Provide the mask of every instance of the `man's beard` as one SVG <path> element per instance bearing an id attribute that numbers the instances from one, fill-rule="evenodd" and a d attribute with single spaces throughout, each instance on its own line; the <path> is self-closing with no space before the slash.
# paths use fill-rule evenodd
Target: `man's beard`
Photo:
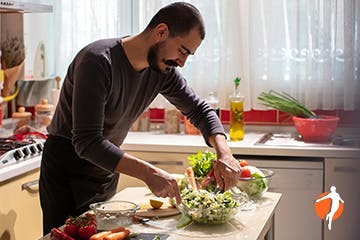
<path id="1" fill-rule="evenodd" d="M 162 59 L 162 62 L 167 66 L 165 70 L 162 70 L 159 65 L 158 56 L 159 49 L 161 48 L 163 42 L 159 42 L 151 46 L 148 51 L 148 61 L 150 68 L 151 68 L 156 71 L 164 74 L 168 72 L 171 67 L 177 67 L 178 65 L 175 61 L 168 59 L 169 60 Z"/>

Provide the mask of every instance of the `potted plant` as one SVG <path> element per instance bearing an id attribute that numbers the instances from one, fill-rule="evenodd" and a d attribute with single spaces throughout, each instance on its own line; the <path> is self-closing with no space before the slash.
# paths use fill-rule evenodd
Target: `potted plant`
<path id="1" fill-rule="evenodd" d="M 286 93 L 279 93 L 272 90 L 268 92 L 263 92 L 258 96 L 258 100 L 265 106 L 287 113 L 291 115 L 295 126 L 298 132 L 302 138 L 305 142 L 326 142 L 330 141 L 331 137 L 335 131 L 340 117 L 323 115 L 318 115 L 312 111 L 307 108 L 297 100 L 288 94 Z"/>
<path id="2" fill-rule="evenodd" d="M 20 38 L 16 37 L 8 38 L 1 44 L 1 64 L 4 71 L 4 84 L 1 96 L 5 97 L 10 95 L 16 82 L 19 78 L 23 70 L 25 57 L 25 47 L 23 42 Z"/>

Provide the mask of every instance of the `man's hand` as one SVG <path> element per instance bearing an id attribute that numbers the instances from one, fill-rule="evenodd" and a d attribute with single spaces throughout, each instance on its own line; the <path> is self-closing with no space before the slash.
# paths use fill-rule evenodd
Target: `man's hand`
<path id="1" fill-rule="evenodd" d="M 234 158 L 229 147 L 226 142 L 225 136 L 217 134 L 210 136 L 209 141 L 215 149 L 217 154 L 217 158 L 218 158 L 214 167 L 214 173 L 216 181 L 218 185 L 222 190 L 226 191 L 235 186 L 236 180 L 239 178 L 241 171 L 240 163 Z"/>
<path id="2" fill-rule="evenodd" d="M 152 193 L 158 197 L 166 197 L 173 198 L 175 197 L 177 204 L 181 204 L 181 199 L 180 192 L 176 179 L 173 177 L 168 173 L 161 169 L 153 167 L 150 171 L 150 173 L 147 177 L 145 181 Z"/>
<path id="3" fill-rule="evenodd" d="M 218 158 L 214 167 L 214 173 L 216 181 L 218 185 L 222 190 L 226 191 L 235 186 L 236 180 L 239 178 L 241 171 L 239 162 L 233 158 L 231 154 L 229 155 L 222 156 Z"/>
<path id="4" fill-rule="evenodd" d="M 123 157 L 119 162 L 116 168 L 116 171 L 139 179 L 145 182 L 154 195 L 161 197 L 167 197 L 171 198 L 175 197 L 178 204 L 182 203 L 180 193 L 176 179 L 162 169 L 154 167 L 154 166 L 147 162 L 125 153 Z"/>

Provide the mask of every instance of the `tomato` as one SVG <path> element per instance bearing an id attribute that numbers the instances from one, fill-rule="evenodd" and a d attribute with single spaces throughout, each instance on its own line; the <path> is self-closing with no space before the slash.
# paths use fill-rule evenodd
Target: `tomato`
<path id="1" fill-rule="evenodd" d="M 247 161 L 245 160 L 240 160 L 239 162 L 241 167 L 244 167 L 249 165 Z"/>
<path id="2" fill-rule="evenodd" d="M 240 177 L 243 178 L 250 178 L 251 176 L 251 172 L 248 168 L 244 167 L 243 167 L 241 171 L 241 173 Z"/>

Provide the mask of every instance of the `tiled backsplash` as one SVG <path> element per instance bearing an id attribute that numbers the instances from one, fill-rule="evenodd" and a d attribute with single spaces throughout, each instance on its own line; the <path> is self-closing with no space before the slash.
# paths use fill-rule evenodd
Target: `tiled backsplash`
<path id="1" fill-rule="evenodd" d="M 276 110 L 252 110 L 244 112 L 244 120 L 246 124 L 251 125 L 293 125 L 292 119 L 290 115 Z M 359 126 L 360 122 L 360 111 L 348 111 L 336 110 L 332 111 L 316 110 L 315 112 L 320 115 L 332 115 L 340 117 L 340 121 L 339 125 L 346 126 Z M 152 108 L 150 110 L 150 116 L 151 122 L 160 122 L 160 123 L 164 121 L 164 109 Z M 221 121 L 225 124 L 229 124 L 229 110 L 222 109 L 220 112 Z"/>

